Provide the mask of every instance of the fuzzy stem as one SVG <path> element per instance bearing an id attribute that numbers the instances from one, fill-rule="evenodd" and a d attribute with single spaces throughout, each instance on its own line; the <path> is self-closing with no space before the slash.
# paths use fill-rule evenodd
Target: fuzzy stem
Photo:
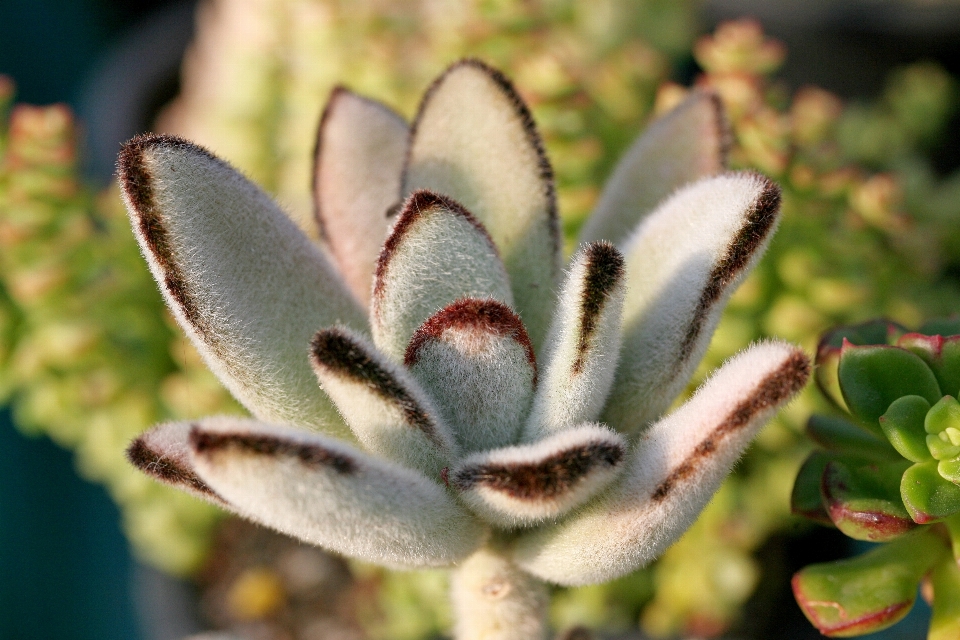
<path id="1" fill-rule="evenodd" d="M 490 548 L 483 548 L 470 557 L 454 571 L 451 583 L 451 594 L 455 618 L 455 640 L 542 640 L 546 638 L 547 630 L 546 618 L 548 599 L 546 587 L 542 582 L 523 572 L 500 554 Z"/>

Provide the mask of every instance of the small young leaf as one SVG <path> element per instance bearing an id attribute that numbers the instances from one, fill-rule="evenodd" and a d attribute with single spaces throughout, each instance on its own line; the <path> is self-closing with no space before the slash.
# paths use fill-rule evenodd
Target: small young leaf
<path id="1" fill-rule="evenodd" d="M 876 542 L 885 542 L 899 537 L 916 526 L 903 505 L 900 495 L 900 484 L 903 473 L 911 463 L 907 461 L 865 465 L 855 465 L 832 459 L 825 467 L 821 487 L 824 503 L 832 521 L 844 534 L 855 539 Z"/>
<path id="2" fill-rule="evenodd" d="M 960 511 L 960 487 L 945 479 L 939 474 L 936 461 L 916 463 L 904 473 L 901 484 L 901 496 L 904 504 L 914 521 L 920 524 L 927 524 L 938 521 Z"/>
<path id="3" fill-rule="evenodd" d="M 955 484 L 960 485 L 960 458 L 956 459 L 939 461 L 937 465 L 938 473 L 945 479 Z"/>
<path id="4" fill-rule="evenodd" d="M 952 460 L 960 456 L 960 405 L 954 397 L 948 395 L 939 400 L 927 413 L 924 420 L 924 428 L 927 435 L 925 441 L 931 455 L 936 459 L 942 461 Z"/>
<path id="5" fill-rule="evenodd" d="M 850 637 L 881 630 L 895 624 L 907 614 L 913 605 L 920 580 L 933 564 L 943 557 L 944 548 L 933 532 L 922 530 L 874 549 L 853 559 L 809 566 L 794 575 L 792 585 L 795 598 L 808 619 L 822 633 L 830 637 Z"/>
<path id="6" fill-rule="evenodd" d="M 816 414 L 808 420 L 806 431 L 811 440 L 819 446 L 830 451 L 868 459 L 881 460 L 900 459 L 896 451 L 892 449 L 889 443 L 858 426 L 842 418 Z"/>
<path id="7" fill-rule="evenodd" d="M 851 411 L 879 435 L 883 435 L 878 420 L 895 400 L 905 395 L 920 395 L 934 405 L 941 397 L 939 386 L 933 373 L 920 357 L 902 348 L 890 346 L 856 346 L 846 341 L 843 347 L 839 365 L 839 380 L 844 399 Z"/>
<path id="8" fill-rule="evenodd" d="M 924 420 L 930 408 L 930 404 L 924 397 L 913 395 L 908 395 L 899 398 L 891 403 L 887 411 L 879 419 L 880 426 L 887 439 L 904 458 L 914 462 L 925 462 L 932 459 L 926 444 L 926 433 L 924 429 Z"/>
<path id="9" fill-rule="evenodd" d="M 832 456 L 819 451 L 814 451 L 807 458 L 801 466 L 797 474 L 791 494 L 791 512 L 796 515 L 802 516 L 824 525 L 833 526 L 830 516 L 823 504 L 821 489 L 823 474 Z"/>

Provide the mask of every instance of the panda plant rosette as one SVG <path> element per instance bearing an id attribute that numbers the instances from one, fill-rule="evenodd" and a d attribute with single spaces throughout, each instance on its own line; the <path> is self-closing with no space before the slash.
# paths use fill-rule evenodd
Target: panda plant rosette
<path id="1" fill-rule="evenodd" d="M 666 412 L 701 360 L 728 297 L 762 255 L 779 220 L 780 189 L 760 174 L 724 172 L 728 127 L 717 97 L 698 91 L 650 127 L 624 156 L 581 235 L 581 246 L 564 271 L 552 172 L 528 110 L 507 79 L 481 62 L 467 59 L 453 65 L 430 86 L 411 125 L 383 105 L 342 89 L 335 90 L 322 117 L 316 147 L 313 194 L 323 247 L 312 243 L 268 196 L 224 162 L 191 142 L 168 136 L 143 136 L 126 143 L 118 163 L 124 199 L 144 255 L 174 315 L 219 378 L 254 417 L 220 417 L 157 426 L 131 443 L 128 457 L 143 471 L 252 520 L 346 556 L 396 568 L 451 567 L 456 638 L 538 639 L 546 635 L 547 584 L 582 585 L 612 580 L 652 561 L 692 523 L 758 429 L 806 383 L 811 365 L 801 349 L 778 341 L 756 343 L 721 366 L 686 403 Z"/>

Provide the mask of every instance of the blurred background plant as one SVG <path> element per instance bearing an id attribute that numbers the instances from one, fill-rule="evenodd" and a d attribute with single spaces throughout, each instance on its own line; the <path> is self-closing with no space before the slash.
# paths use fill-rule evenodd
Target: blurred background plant
<path id="1" fill-rule="evenodd" d="M 455 57 L 476 55 L 507 71 L 533 110 L 554 166 L 566 238 L 572 239 L 618 156 L 652 117 L 679 101 L 686 89 L 673 78 L 715 88 L 728 107 L 733 127 L 732 166 L 764 171 L 784 187 L 784 222 L 767 256 L 734 298 L 704 362 L 704 371 L 760 335 L 778 335 L 814 348 L 821 330 L 881 314 L 908 325 L 960 310 L 960 173 L 946 175 L 932 160 L 957 109 L 957 81 L 935 63 L 920 63 L 895 70 L 877 99 L 849 104 L 815 86 L 792 91 L 774 77 L 788 52 L 750 20 L 725 24 L 696 42 L 696 3 L 659 0 L 496 2 L 437 3 L 426 0 L 206 0 L 199 5 L 197 30 L 183 67 L 180 95 L 160 115 L 153 129 L 183 134 L 215 150 L 280 198 L 307 232 L 313 234 L 309 194 L 312 135 L 325 98 L 337 82 L 392 105 L 409 118 L 425 85 Z M 134 243 L 114 189 L 98 195 L 78 177 L 77 128 L 66 108 L 16 107 L 4 116 L 0 160 L 0 387 L 21 431 L 46 434 L 75 452 L 80 473 L 106 485 L 122 509 L 125 529 L 141 558 L 199 582 L 205 618 L 212 624 L 266 637 L 354 637 L 409 639 L 437 636 L 448 624 L 440 574 L 397 574 L 339 561 L 271 534 L 227 520 L 187 497 L 171 493 L 131 471 L 121 457 L 125 441 L 157 420 L 237 410 L 169 321 Z M 799 539 L 810 531 L 788 514 L 791 483 L 810 448 L 801 431 L 808 415 L 824 408 L 815 393 L 807 393 L 764 432 L 692 530 L 654 566 L 610 585 L 557 592 L 553 614 L 558 629 L 579 624 L 617 634 L 640 626 L 650 635 L 782 637 L 783 614 L 802 620 L 788 587 Z M 805 562 L 843 555 L 843 538 L 828 538 L 835 547 Z M 11 82 L 0 85 L 5 106 L 13 99 Z"/>

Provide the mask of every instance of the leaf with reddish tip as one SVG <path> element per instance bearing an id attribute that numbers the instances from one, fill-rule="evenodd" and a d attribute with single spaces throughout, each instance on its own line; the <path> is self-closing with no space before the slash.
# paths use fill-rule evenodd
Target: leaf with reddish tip
<path id="1" fill-rule="evenodd" d="M 960 389 L 960 336 L 954 336 L 946 338 L 940 335 L 926 335 L 918 333 L 909 333 L 904 335 L 898 340 L 897 345 L 914 353 L 923 359 L 935 374 L 943 394 L 956 395 Z"/>
<path id="2" fill-rule="evenodd" d="M 611 482 L 621 468 L 626 456 L 626 444 L 622 436 L 598 424 L 586 424 L 573 427 L 535 443 L 482 452 L 468 457 L 450 471 L 450 485 L 461 492 L 461 499 L 476 513 L 487 520 L 505 527 L 525 526 L 556 518 L 582 504 Z"/>
<path id="3" fill-rule="evenodd" d="M 355 296 L 366 306 L 369 300 L 376 261 L 390 224 L 386 211 L 400 200 L 400 181 L 409 133 L 406 121 L 382 104 L 338 86 L 332 93 L 320 121 L 315 148 L 313 185 L 315 213 L 322 237 Z"/>
<path id="4" fill-rule="evenodd" d="M 819 446 L 829 451 L 875 460 L 899 460 L 897 453 L 887 441 L 877 437 L 859 426 L 839 417 L 814 414 L 808 421 L 806 431 L 811 440 Z"/>
<path id="5" fill-rule="evenodd" d="M 924 420 L 931 405 L 924 397 L 913 395 L 907 395 L 895 400 L 879 420 L 880 427 L 887 439 L 903 457 L 913 462 L 926 462 L 932 459 L 926 444 L 926 432 L 924 428 Z"/>
<path id="6" fill-rule="evenodd" d="M 724 169 L 731 135 L 722 102 L 713 91 L 695 90 L 690 96 L 672 110 L 651 123 L 621 158 L 606 185 L 595 209 L 585 224 L 580 236 L 581 242 L 603 240 L 621 243 L 643 218 L 676 189 L 703 177 L 717 174 Z"/>
<path id="7" fill-rule="evenodd" d="M 914 521 L 920 524 L 927 524 L 938 521 L 960 511 L 960 487 L 945 479 L 940 475 L 936 461 L 913 464 L 904 474 L 901 483 L 901 496 L 904 504 Z"/>
<path id="8" fill-rule="evenodd" d="M 822 393 L 838 407 L 845 411 L 849 411 L 840 390 L 838 372 L 841 349 L 845 340 L 855 345 L 868 345 L 889 344 L 906 329 L 885 319 L 876 319 L 859 324 L 838 327 L 825 333 L 818 344 L 816 359 L 815 380 Z"/>
<path id="9" fill-rule="evenodd" d="M 947 557 L 938 562 L 932 571 L 931 580 L 934 595 L 933 612 L 928 633 L 927 640 L 957 640 L 960 636 L 960 567 L 952 557 Z"/>
<path id="10" fill-rule="evenodd" d="M 371 322 L 374 340 L 378 348 L 398 362 L 402 361 L 408 344 L 417 328 L 438 310 L 462 298 L 493 299 L 510 306 L 513 301 L 509 280 L 494 243 L 483 226 L 462 206 L 449 198 L 427 191 L 417 191 L 408 198 L 381 252 L 377 265 L 371 309 Z"/>
<path id="11" fill-rule="evenodd" d="M 857 465 L 833 459 L 825 466 L 821 488 L 824 503 L 832 521 L 843 533 L 855 539 L 876 542 L 890 541 L 900 536 L 917 526 L 903 505 L 900 495 L 901 477 L 911 463 L 901 459 L 900 462 L 888 462 L 866 465 Z"/>
<path id="12" fill-rule="evenodd" d="M 792 585 L 795 598 L 809 621 L 822 633 L 830 637 L 851 637 L 881 630 L 894 624 L 904 617 L 913 606 L 920 580 L 933 564 L 942 557 L 944 550 L 942 544 L 931 531 L 922 530 L 873 549 L 857 558 L 808 566 L 793 576 Z"/>
<path id="13" fill-rule="evenodd" d="M 923 397 L 932 405 L 941 398 L 939 386 L 933 373 L 920 357 L 902 348 L 891 346 L 856 346 L 847 341 L 842 348 L 838 373 L 843 398 L 853 414 L 879 435 L 883 433 L 878 421 L 894 401 L 903 396 L 916 395 Z"/>
<path id="14" fill-rule="evenodd" d="M 506 305 L 496 301 L 467 298 L 446 306 L 426 320 L 415 332 L 406 350 L 403 362 L 433 399 L 439 413 L 450 427 L 465 453 L 505 446 L 516 442 L 524 420 L 529 411 L 537 381 L 537 367 L 532 345 L 522 322 Z"/>
<path id="15" fill-rule="evenodd" d="M 791 494 L 791 512 L 796 515 L 802 516 L 824 525 L 833 526 L 830 516 L 823 504 L 821 489 L 823 474 L 832 456 L 819 451 L 814 451 L 807 458 L 801 466 L 797 474 Z"/>
<path id="16" fill-rule="evenodd" d="M 517 311 L 523 319 L 538 352 L 546 336 L 555 302 L 555 294 L 561 271 L 561 242 L 556 207 L 553 173 L 531 115 L 509 80 L 498 71 L 477 60 L 467 59 L 453 64 L 433 84 L 425 94 L 412 127 L 409 152 L 402 180 L 404 196 L 420 189 L 428 189 L 459 201 L 487 228 L 500 253 L 510 278 Z"/>

